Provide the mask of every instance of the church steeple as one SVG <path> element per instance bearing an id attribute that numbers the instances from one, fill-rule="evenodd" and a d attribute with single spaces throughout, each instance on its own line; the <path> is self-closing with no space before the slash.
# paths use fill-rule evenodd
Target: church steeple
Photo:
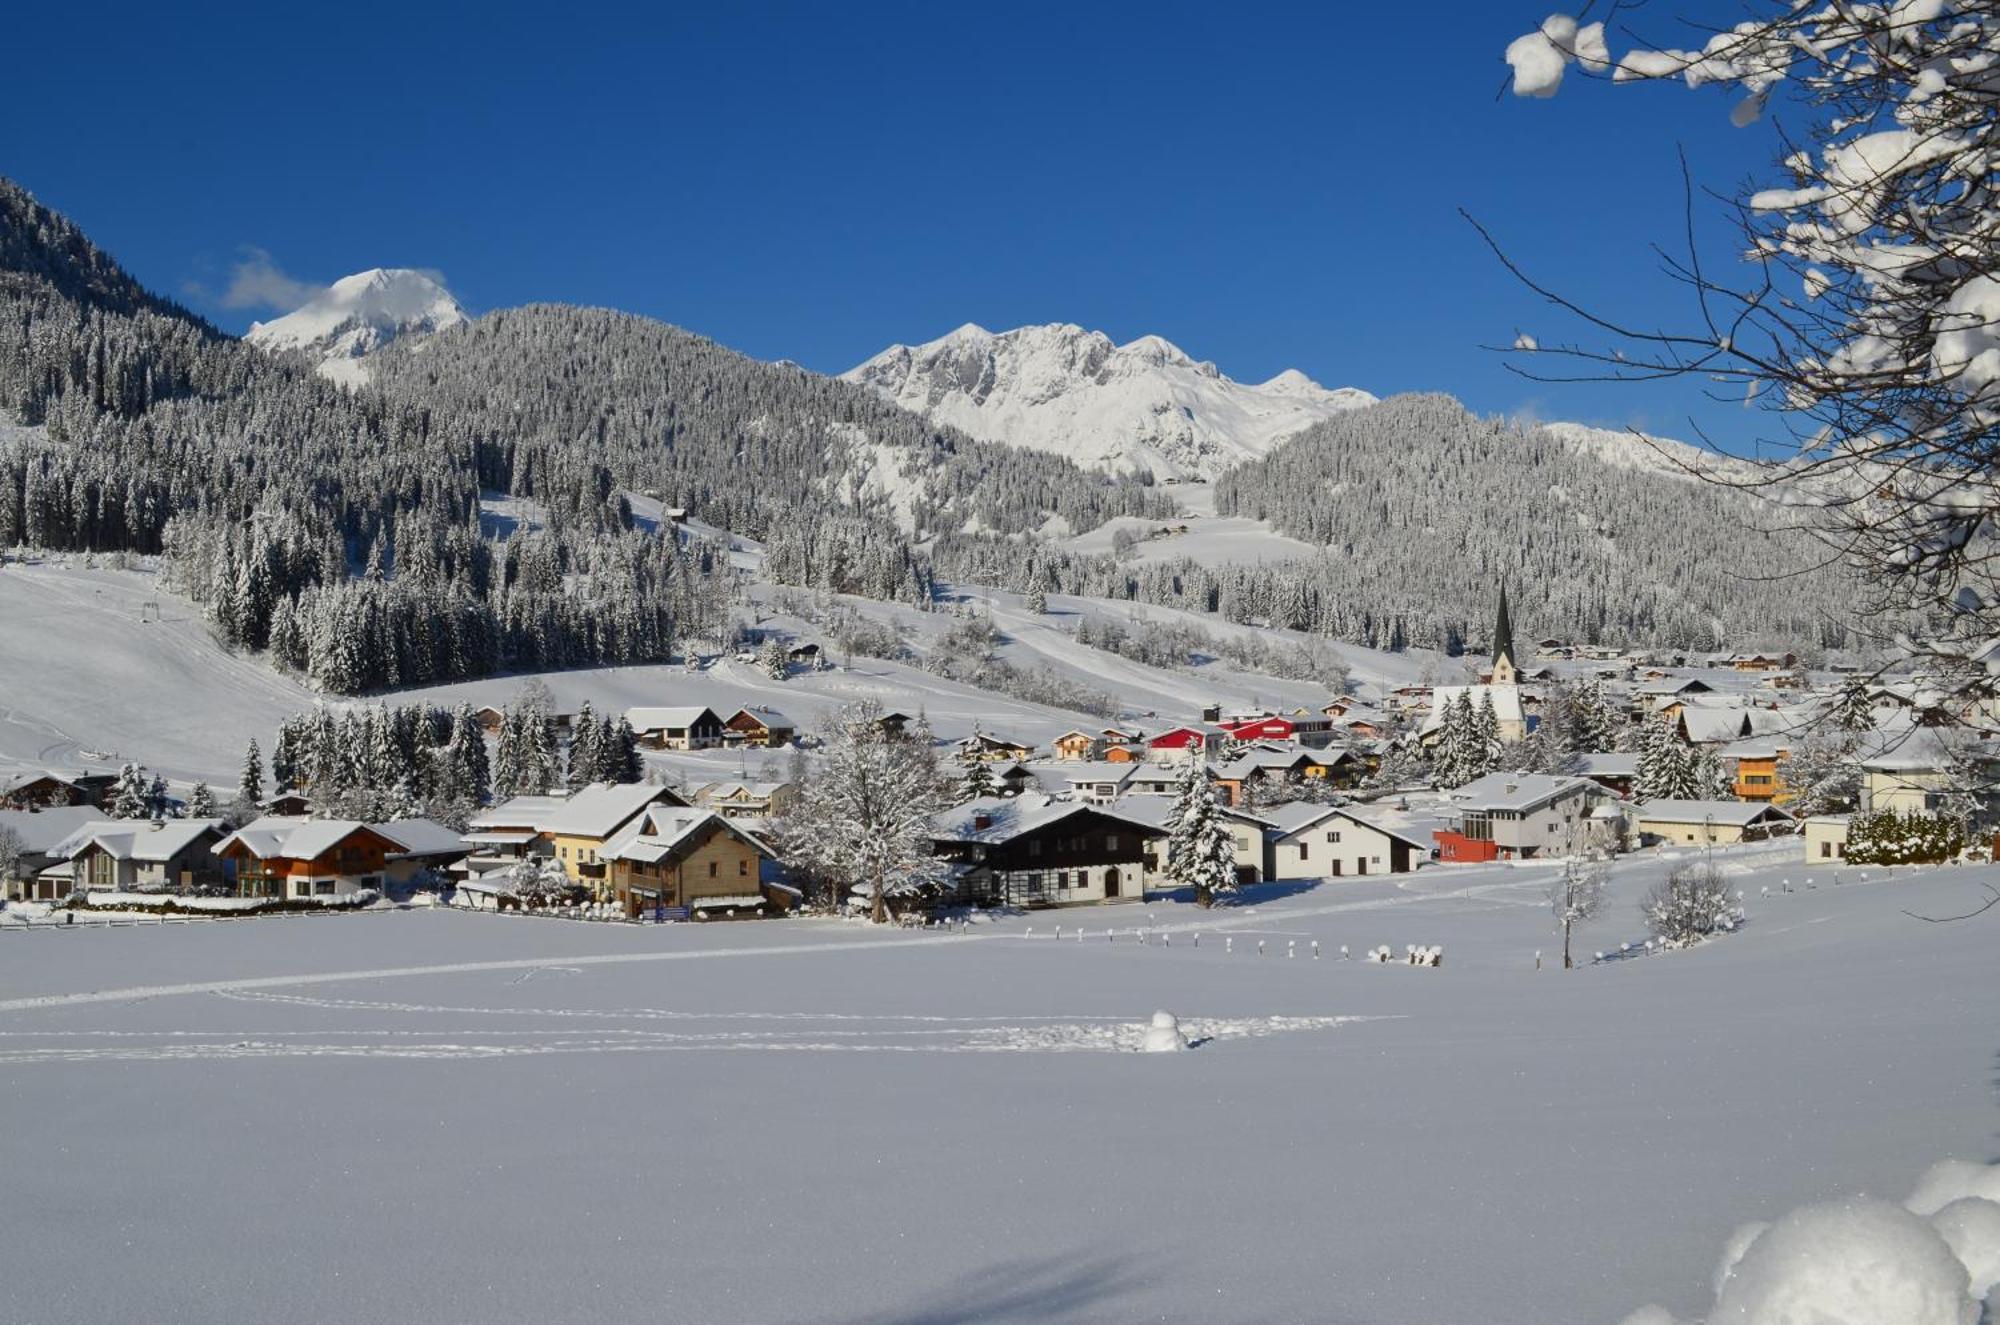
<path id="1" fill-rule="evenodd" d="M 1498 612 L 1493 634 L 1493 656 L 1490 683 L 1497 685 L 1517 684 L 1518 674 L 1506 587 L 1503 581 L 1500 590 Z"/>

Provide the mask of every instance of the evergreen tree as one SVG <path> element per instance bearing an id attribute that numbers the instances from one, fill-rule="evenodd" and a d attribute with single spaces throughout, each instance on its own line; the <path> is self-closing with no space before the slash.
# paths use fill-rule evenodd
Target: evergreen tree
<path id="1" fill-rule="evenodd" d="M 122 766 L 114 791 L 111 812 L 113 819 L 134 820 L 148 817 L 150 783 L 141 767 L 129 762 Z"/>
<path id="2" fill-rule="evenodd" d="M 1485 775 L 1499 767 L 1500 739 L 1498 721 L 1490 688 L 1481 691 L 1481 699 L 1475 715 L 1472 740 L 1470 748 L 1474 763 L 1473 779 Z"/>
<path id="3" fill-rule="evenodd" d="M 1734 783 L 1726 767 L 1711 749 L 1704 748 L 1694 759 L 1690 770 L 1695 790 L 1694 799 L 1723 801 L 1734 799 Z"/>
<path id="4" fill-rule="evenodd" d="M 211 789 L 204 780 L 194 785 L 187 803 L 187 812 L 190 818 L 207 819 L 215 817 L 216 809 Z"/>
<path id="5" fill-rule="evenodd" d="M 573 791 L 600 779 L 601 771 L 600 741 L 602 737 L 596 713 L 587 698 L 580 706 L 573 723 L 568 751 L 568 764 L 566 786 Z"/>
<path id="6" fill-rule="evenodd" d="M 248 743 L 239 781 L 238 796 L 246 805 L 253 806 L 260 804 L 263 798 L 263 773 L 261 756 L 257 742 L 253 736 Z M 282 731 L 281 727 L 280 745 L 282 745 Z"/>
<path id="7" fill-rule="evenodd" d="M 1181 778 L 1167 844 L 1166 876 L 1175 887 L 1191 889 L 1199 907 L 1210 908 L 1217 896 L 1234 893 L 1237 888 L 1233 837 L 1220 820 L 1213 782 L 1209 779 L 1206 764 L 1198 758 L 1189 758 Z"/>
<path id="8" fill-rule="evenodd" d="M 757 667 L 772 680 L 784 680 L 788 677 L 790 661 L 787 648 L 782 641 L 774 637 L 764 639 L 757 653 Z"/>
<path id="9" fill-rule="evenodd" d="M 961 754 L 962 773 L 959 791 L 959 800 L 966 801 L 983 797 L 993 797 L 1003 793 L 988 761 L 978 758 L 975 752 L 969 749 Z"/>

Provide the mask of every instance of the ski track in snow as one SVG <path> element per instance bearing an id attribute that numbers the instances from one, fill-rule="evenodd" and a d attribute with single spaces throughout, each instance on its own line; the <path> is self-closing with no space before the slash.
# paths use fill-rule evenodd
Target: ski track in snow
<path id="1" fill-rule="evenodd" d="M 321 1057 L 420 1059 L 470 1059 L 582 1054 L 720 1051 L 948 1053 L 1139 1052 L 1147 1026 L 1128 1016 L 1081 1015 L 1000 1017 L 796 1012 L 702 1012 L 649 1008 L 623 1010 L 477 1007 L 324 998 L 243 991 L 217 991 L 226 1000 L 319 1011 L 437 1016 L 715 1023 L 716 1029 L 662 1030 L 638 1026 L 599 1025 L 583 1029 L 461 1027 L 443 1031 L 394 1028 L 232 1031 L 216 1030 L 0 1030 L 0 1065 Z M 1181 1019 L 1182 1032 L 1193 1045 L 1330 1029 L 1372 1017 L 1281 1016 Z"/>

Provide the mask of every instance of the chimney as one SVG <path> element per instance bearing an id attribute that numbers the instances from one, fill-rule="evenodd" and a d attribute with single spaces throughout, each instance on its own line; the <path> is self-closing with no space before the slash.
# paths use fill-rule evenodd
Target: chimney
<path id="1" fill-rule="evenodd" d="M 1201 718 L 1204 723 L 1213 724 L 1219 721 L 1221 716 L 1221 706 L 1215 703 L 1211 703 L 1204 706 L 1201 712 Z"/>
<path id="2" fill-rule="evenodd" d="M 973 824 L 974 830 L 983 830 L 990 829 L 992 825 L 992 819 L 990 815 L 983 813 L 979 813 L 974 815 Z"/>
<path id="3" fill-rule="evenodd" d="M 1504 792 L 1509 795 L 1514 794 L 1517 790 L 1518 784 L 1511 782 L 1504 784 Z"/>

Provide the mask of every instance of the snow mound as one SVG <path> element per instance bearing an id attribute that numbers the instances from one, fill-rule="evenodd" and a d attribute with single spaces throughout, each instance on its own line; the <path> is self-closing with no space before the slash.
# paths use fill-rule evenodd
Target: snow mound
<path id="1" fill-rule="evenodd" d="M 244 339 L 271 352 L 305 351 L 318 357 L 321 374 L 340 381 L 365 380 L 366 372 L 356 361 L 398 339 L 422 338 L 468 320 L 455 298 L 434 277 L 412 269 L 379 268 L 344 277 L 302 307 L 273 321 L 254 323 Z"/>
<path id="2" fill-rule="evenodd" d="M 1975 1325 L 1981 1311 L 1968 1292 L 1968 1271 L 1930 1223 L 1895 1204 L 1866 1198 L 1851 1198 L 1799 1208 L 1780 1219 L 1749 1245 L 1717 1299 L 1711 1320 L 1759 1325 Z"/>
<path id="3" fill-rule="evenodd" d="M 1927 1216 L 1937 1213 L 1950 1203 L 1965 1197 L 1977 1197 L 2000 1203 L 2000 1166 L 1961 1160 L 1945 1160 L 1934 1165 L 1922 1175 L 1914 1192 L 1905 1202 L 1905 1206 L 1914 1213 Z"/>
<path id="4" fill-rule="evenodd" d="M 2000 1283 L 2000 1203 L 1977 1197 L 1965 1197 L 1950 1203 L 1932 1217 L 1932 1223 L 1951 1251 L 1965 1267 L 1970 1279 L 1969 1291 L 1974 1298 L 1991 1301 L 1994 1286 Z"/>
<path id="5" fill-rule="evenodd" d="M 1209 477 L 1242 460 L 1263 455 L 1281 440 L 1337 413 L 1375 403 L 1376 397 L 1354 388 L 1327 389 L 1293 368 L 1260 385 L 1239 383 L 1160 336 L 1143 336 L 1121 346 L 1102 333 L 1070 324 L 1034 325 L 996 334 L 969 323 L 925 345 L 891 347 L 843 375 L 910 410 L 983 439 L 1065 454 L 1087 467 L 1174 477 Z"/>

